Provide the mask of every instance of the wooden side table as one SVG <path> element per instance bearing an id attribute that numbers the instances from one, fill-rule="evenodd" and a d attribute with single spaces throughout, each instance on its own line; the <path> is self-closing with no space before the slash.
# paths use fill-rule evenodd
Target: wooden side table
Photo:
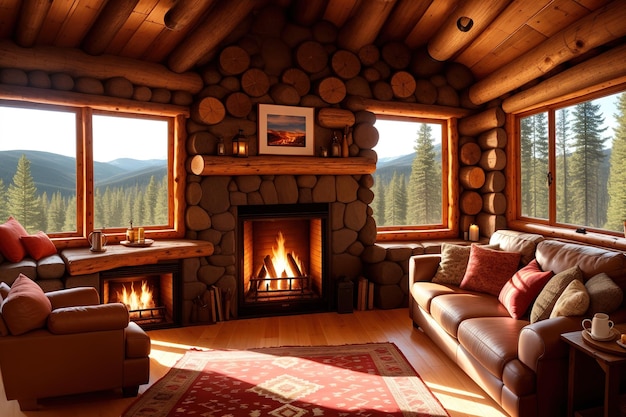
<path id="1" fill-rule="evenodd" d="M 620 408 L 620 394 L 619 390 L 620 374 L 626 367 L 626 350 L 618 346 L 615 340 L 608 342 L 588 342 L 583 336 L 582 331 L 569 332 L 560 336 L 570 346 L 568 392 L 568 417 L 591 416 L 617 417 L 621 415 Z M 581 355 L 585 355 L 594 359 L 604 373 L 604 394 L 603 407 L 599 407 L 588 410 L 580 411 L 576 410 L 576 394 L 579 390 L 581 384 L 588 383 L 591 381 L 578 381 L 577 373 L 579 369 L 577 365 Z M 622 333 L 626 333 L 626 324 L 614 326 Z"/>

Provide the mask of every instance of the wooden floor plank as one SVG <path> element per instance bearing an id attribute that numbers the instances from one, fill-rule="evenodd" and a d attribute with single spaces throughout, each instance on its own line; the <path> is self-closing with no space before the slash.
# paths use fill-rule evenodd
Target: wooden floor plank
<path id="1" fill-rule="evenodd" d="M 506 417 L 505 413 L 468 377 L 445 356 L 427 336 L 412 326 L 407 309 L 357 311 L 352 314 L 327 313 L 232 320 L 210 325 L 148 331 L 152 341 L 150 385 L 162 377 L 189 348 L 234 349 L 245 349 L 276 346 L 315 345 L 337 345 L 359 343 L 394 342 L 448 411 L 451 417 Z M 22 413 L 16 401 L 7 401 L 0 393 L 0 416 L 5 417 L 71 417 L 117 417 L 135 400 L 121 397 L 121 393 L 113 391 L 42 400 L 41 410 L 35 413 Z M 140 387 L 140 393 L 144 392 L 149 385 Z M 0 381 L 0 389 L 3 393 L 3 387 Z"/>

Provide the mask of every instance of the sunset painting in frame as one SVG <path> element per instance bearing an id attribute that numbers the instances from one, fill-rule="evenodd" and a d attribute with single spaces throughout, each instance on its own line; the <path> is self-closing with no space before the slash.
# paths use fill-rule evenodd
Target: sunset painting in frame
<path id="1" fill-rule="evenodd" d="M 264 154 L 287 155 L 304 155 L 309 156 L 313 155 L 314 146 L 313 129 L 314 108 L 259 104 L 259 153 Z"/>

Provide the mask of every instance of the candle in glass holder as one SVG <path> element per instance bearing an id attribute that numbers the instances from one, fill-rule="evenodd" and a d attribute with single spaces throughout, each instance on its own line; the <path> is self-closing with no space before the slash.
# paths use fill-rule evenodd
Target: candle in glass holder
<path id="1" fill-rule="evenodd" d="M 471 224 L 469 230 L 469 240 L 472 241 L 478 241 L 479 239 L 479 228 L 477 225 L 473 224 Z"/>
<path id="2" fill-rule="evenodd" d="M 139 227 L 137 231 L 137 242 L 142 243 L 144 243 L 145 242 L 144 229 L 143 227 Z"/>

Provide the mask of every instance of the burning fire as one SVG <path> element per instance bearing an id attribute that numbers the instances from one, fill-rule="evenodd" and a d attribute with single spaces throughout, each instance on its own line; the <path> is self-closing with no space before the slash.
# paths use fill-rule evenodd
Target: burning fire
<path id="1" fill-rule="evenodd" d="M 123 290 L 121 293 L 117 291 L 118 300 L 126 305 L 130 311 L 147 309 L 156 307 L 155 305 L 152 292 L 149 287 L 147 281 L 142 281 L 140 291 L 135 291 L 135 287 L 134 282 L 131 283 L 129 292 L 126 285 L 123 286 Z"/>
<path id="2" fill-rule="evenodd" d="M 296 277 L 301 275 L 303 270 L 301 262 L 295 253 L 288 254 L 285 245 L 286 240 L 282 232 L 279 232 L 276 239 L 277 247 L 272 247 L 272 254 L 273 252 L 272 260 L 277 276 L 273 277 L 274 278 Z M 295 265 L 292 265 L 289 259 L 290 255 L 294 261 Z"/>

